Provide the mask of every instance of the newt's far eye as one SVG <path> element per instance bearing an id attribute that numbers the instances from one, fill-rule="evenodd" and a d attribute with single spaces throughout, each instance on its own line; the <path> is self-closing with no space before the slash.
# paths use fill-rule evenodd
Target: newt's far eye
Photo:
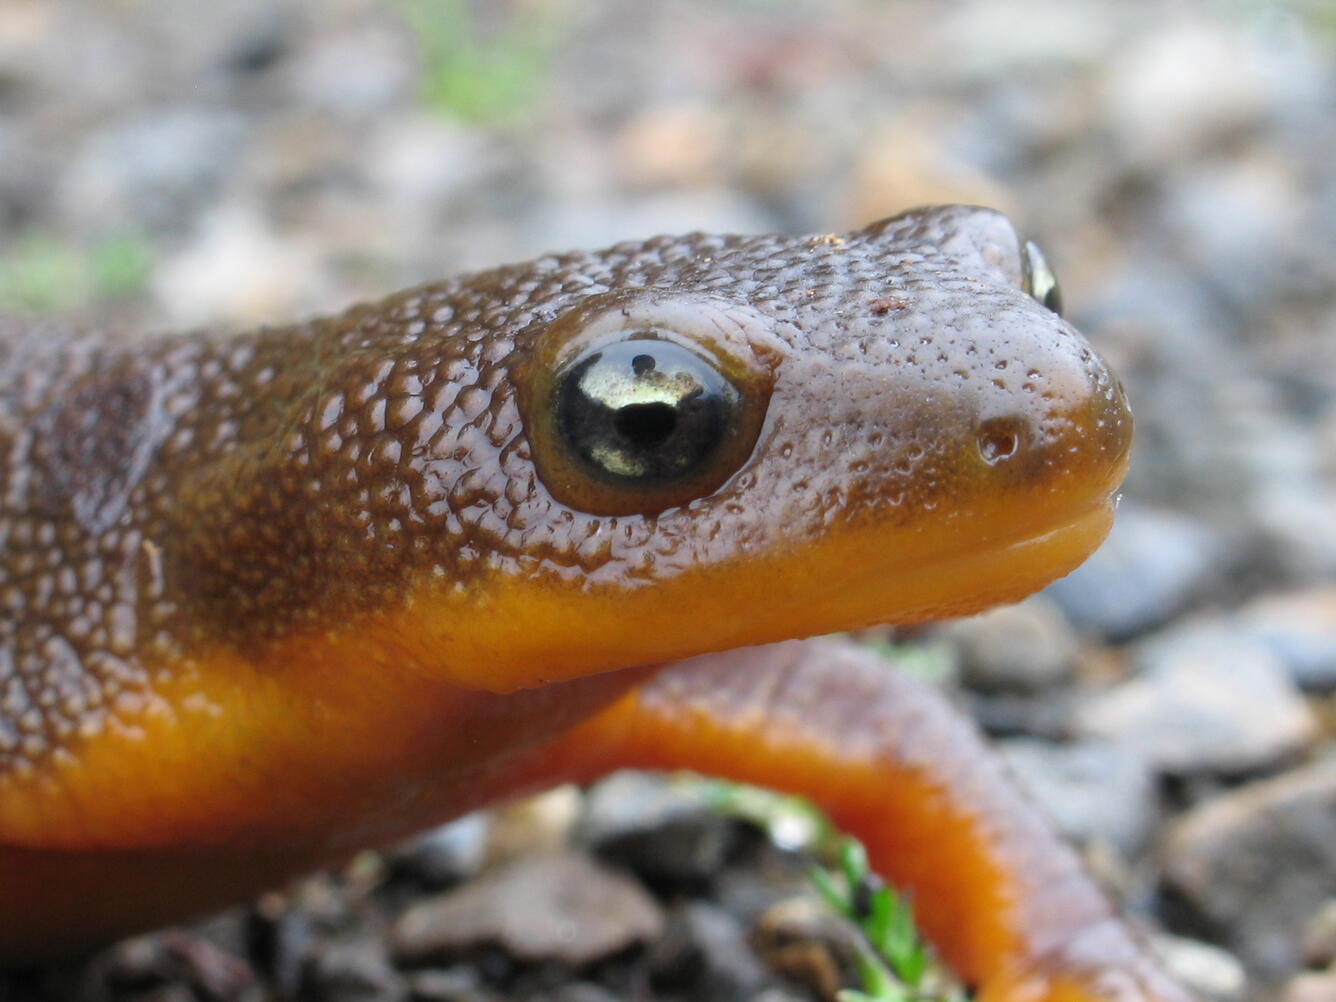
<path id="1" fill-rule="evenodd" d="M 626 485 L 663 486 L 699 476 L 736 422 L 741 395 L 710 362 L 686 348 L 666 340 L 633 339 L 599 347 L 578 358 L 557 378 L 555 418 L 561 437 L 593 474 Z"/>
<path id="2" fill-rule="evenodd" d="M 1023 247 L 1023 289 L 1036 300 L 1057 315 L 1062 316 L 1063 303 L 1060 287 L 1056 276 L 1039 247 L 1033 241 L 1025 240 Z"/>

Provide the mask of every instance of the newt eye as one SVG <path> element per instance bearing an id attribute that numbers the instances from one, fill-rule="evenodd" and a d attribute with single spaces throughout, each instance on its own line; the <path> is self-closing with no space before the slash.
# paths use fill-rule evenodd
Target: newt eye
<path id="1" fill-rule="evenodd" d="M 727 436 L 728 428 L 735 422 L 740 403 L 740 394 L 710 362 L 684 347 L 667 341 L 635 339 L 597 348 L 575 359 L 566 372 L 557 375 L 556 420 L 562 439 L 592 473 L 622 485 L 660 487 L 698 476 Z"/>
<path id="2" fill-rule="evenodd" d="M 1062 316 L 1063 304 L 1061 290 L 1056 276 L 1039 247 L 1032 240 L 1025 240 L 1023 247 L 1023 289 L 1037 301 L 1057 315 Z"/>
<path id="3" fill-rule="evenodd" d="M 656 299 L 623 296 L 596 297 L 550 322 L 511 369 L 534 469 L 544 489 L 559 503 L 591 515 L 653 515 L 713 494 L 746 465 L 759 438 L 773 388 L 778 355 L 756 344 L 768 345 L 769 321 L 745 307 L 692 299 Z"/>

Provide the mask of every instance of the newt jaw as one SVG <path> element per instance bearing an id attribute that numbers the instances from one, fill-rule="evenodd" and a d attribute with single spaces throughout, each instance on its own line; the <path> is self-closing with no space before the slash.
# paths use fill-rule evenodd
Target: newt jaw
<path id="1" fill-rule="evenodd" d="M 927 560 L 916 552 L 889 559 L 875 529 L 840 533 L 794 562 L 786 553 L 687 571 L 639 589 L 592 585 L 576 595 L 539 574 L 510 581 L 505 589 L 421 591 L 402 607 L 382 613 L 327 645 L 319 656 L 350 664 L 387 657 L 463 688 L 507 692 L 608 671 L 677 660 L 709 652 L 897 622 L 914 622 L 968 615 L 1000 603 L 1016 601 L 1075 569 L 1103 540 L 1113 523 L 1114 501 L 1109 496 L 1057 521 L 1015 537 L 999 534 L 992 543 L 952 548 L 938 535 L 937 556 Z M 712 600 L 723 588 L 747 598 L 746 615 L 719 616 Z M 475 628 L 478 622 L 506 624 L 504 645 Z"/>

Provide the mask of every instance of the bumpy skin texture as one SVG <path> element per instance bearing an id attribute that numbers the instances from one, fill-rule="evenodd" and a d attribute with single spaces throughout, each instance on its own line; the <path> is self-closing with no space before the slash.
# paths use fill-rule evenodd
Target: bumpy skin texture
<path id="1" fill-rule="evenodd" d="M 82 944 L 241 896 L 290 873 L 517 791 L 619 765 L 607 735 L 656 665 L 713 651 L 879 622 L 964 613 L 1025 594 L 1080 562 L 1106 532 L 1132 429 L 1120 387 L 1079 335 L 1023 292 L 1018 238 L 1006 219 L 986 210 L 946 207 L 909 214 L 842 237 L 678 237 L 546 258 L 414 290 L 328 319 L 246 335 L 126 340 L 0 324 L 0 604 L 0 953 L 13 959 Z M 554 361 L 583 341 L 657 327 L 741 371 L 759 422 L 755 447 L 717 491 L 653 514 L 595 515 L 566 503 L 607 489 L 554 462 L 543 387 Z M 1026 810 L 1005 798 L 927 865 L 1000 874 L 986 912 L 1005 935 L 954 951 L 949 921 L 937 923 L 944 949 L 1002 1000 L 1177 998 L 1169 989 L 1130 994 L 1011 985 L 1034 967 L 1064 969 L 1063 951 L 1020 935 L 1035 860 L 992 832 Z M 927 817 L 969 816 L 968 786 L 940 781 L 960 771 L 998 782 L 969 743 L 911 767 Z M 836 723 L 798 744 L 847 773 L 864 810 L 843 812 L 875 829 L 913 821 L 912 797 L 881 818 L 877 790 L 829 751 L 894 724 L 892 712 L 845 735 Z M 697 703 L 663 710 L 702 739 L 681 762 L 722 774 L 749 772 L 729 749 L 709 750 L 714 711 Z M 1122 939 L 1072 975 L 1088 987 L 1092 969 L 1129 969 L 1136 951 Z M 971 878 L 944 884 L 941 914 L 968 922 Z M 745 715 L 752 758 L 771 738 L 755 713 Z M 1087 919 L 1093 892 L 1076 877 L 1072 913 Z M 95 909 L 86 903 L 89 880 L 114 891 Z"/>

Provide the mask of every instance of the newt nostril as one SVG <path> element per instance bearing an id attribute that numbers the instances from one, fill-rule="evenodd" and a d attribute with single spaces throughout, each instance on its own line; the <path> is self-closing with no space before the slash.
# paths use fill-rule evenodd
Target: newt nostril
<path id="1" fill-rule="evenodd" d="M 1020 450 L 1025 424 L 1017 417 L 1000 417 L 986 420 L 980 424 L 976 439 L 979 453 L 984 462 L 991 466 L 996 465 L 1009 459 Z"/>

